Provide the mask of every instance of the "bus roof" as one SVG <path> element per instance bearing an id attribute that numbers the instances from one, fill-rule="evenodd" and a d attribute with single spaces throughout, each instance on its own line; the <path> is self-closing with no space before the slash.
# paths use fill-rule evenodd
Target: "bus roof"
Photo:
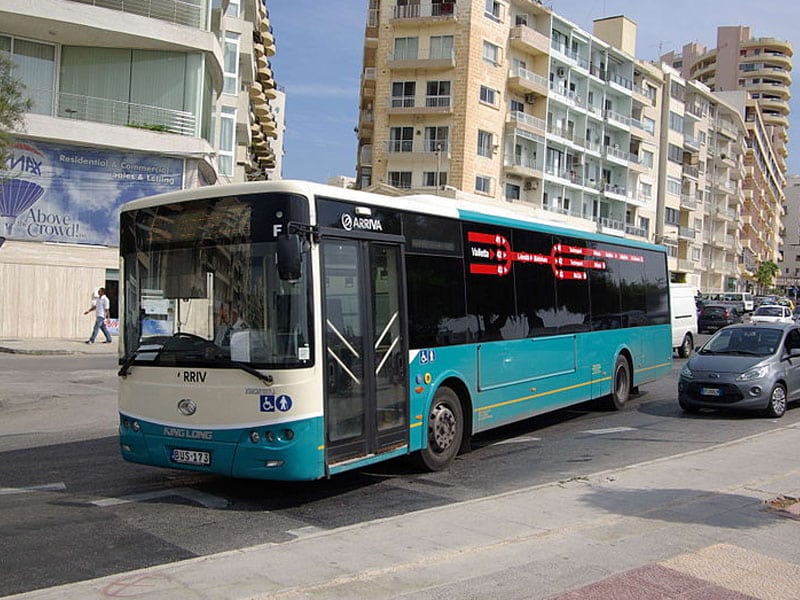
<path id="1" fill-rule="evenodd" d="M 555 234 L 577 236 L 599 241 L 664 251 L 665 247 L 642 241 L 629 239 L 578 228 L 571 224 L 554 219 L 550 221 L 543 220 L 540 215 L 530 215 L 499 205 L 494 201 L 480 197 L 473 199 L 443 197 L 433 194 L 418 194 L 394 196 L 355 190 L 300 180 L 273 180 L 198 187 L 175 191 L 130 201 L 121 207 L 121 212 L 133 211 L 169 203 L 175 203 L 198 199 L 213 198 L 222 195 L 244 195 L 273 192 L 300 193 L 309 196 L 324 196 L 339 200 L 384 207 L 430 215 L 483 222 L 512 227 L 527 224 L 535 225 L 539 229 Z"/>

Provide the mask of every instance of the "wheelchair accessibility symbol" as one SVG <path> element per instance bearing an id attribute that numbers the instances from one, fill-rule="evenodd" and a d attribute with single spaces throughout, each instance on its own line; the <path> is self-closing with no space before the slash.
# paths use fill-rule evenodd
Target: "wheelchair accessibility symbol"
<path id="1" fill-rule="evenodd" d="M 282 412 L 286 412 L 290 410 L 293 403 L 291 397 L 287 395 L 280 395 L 276 396 L 271 394 L 269 395 L 260 395 L 260 412 L 274 412 L 278 411 Z"/>

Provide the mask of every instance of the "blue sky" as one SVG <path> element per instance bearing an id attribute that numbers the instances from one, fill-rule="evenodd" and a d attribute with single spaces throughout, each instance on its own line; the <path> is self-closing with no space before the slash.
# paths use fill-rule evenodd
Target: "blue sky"
<path id="1" fill-rule="evenodd" d="M 283 177 L 323 182 L 336 175 L 354 176 L 357 144 L 354 129 L 357 125 L 358 101 L 364 32 L 368 0 L 266 0 L 276 40 L 277 54 L 270 60 L 276 81 L 287 93 L 285 151 Z M 545 0 L 557 13 L 591 33 L 593 19 L 623 14 L 637 23 L 637 58 L 652 60 L 671 50 L 680 50 L 685 43 L 696 42 L 711 47 L 715 47 L 717 26 L 748 25 L 754 37 L 775 37 L 791 42 L 795 51 L 795 79 L 800 76 L 800 4 L 786 0 L 672 0 L 668 2 L 616 0 Z M 800 131 L 790 132 L 789 172 L 800 175 Z M 791 124 L 800 119 L 800 98 L 793 85 Z"/>

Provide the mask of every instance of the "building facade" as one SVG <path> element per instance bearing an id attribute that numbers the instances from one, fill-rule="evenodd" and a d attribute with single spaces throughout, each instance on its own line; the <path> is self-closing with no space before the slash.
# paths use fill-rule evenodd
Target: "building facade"
<path id="1" fill-rule="evenodd" d="M 122 203 L 143 196 L 194 186 L 272 177 L 279 173 L 281 149 L 277 143 L 282 127 L 281 93 L 277 89 L 267 60 L 276 52 L 267 10 L 263 0 L 176 0 L 159 0 L 134 4 L 70 0 L 7 0 L 0 5 L 0 51 L 8 53 L 14 62 L 14 73 L 34 102 L 2 168 L 2 195 L 0 199 L 0 234 L 5 240 L 0 251 L 0 337 L 88 337 L 92 320 L 82 315 L 98 287 L 106 287 L 112 300 L 112 316 L 116 316 L 118 209 Z"/>
<path id="2" fill-rule="evenodd" d="M 745 157 L 744 203 L 741 219 L 740 243 L 742 250 L 740 262 L 743 276 L 751 282 L 760 262 L 778 261 L 784 228 L 782 221 L 787 170 L 790 89 L 793 49 L 788 42 L 770 37 L 753 38 L 749 26 L 718 27 L 717 46 L 713 49 L 694 43 L 684 45 L 680 53 L 670 52 L 662 57 L 663 61 L 678 70 L 684 78 L 701 82 L 718 95 L 736 104 L 746 122 L 747 134 Z"/>
<path id="3" fill-rule="evenodd" d="M 766 251 L 742 234 L 743 214 L 763 214 L 746 203 L 746 190 L 758 165 L 781 162 L 768 144 L 759 159 L 749 158 L 749 133 L 759 114 L 745 94 L 723 96 L 706 84 L 685 76 L 682 70 L 662 62 L 655 64 L 636 59 L 636 24 L 623 16 L 596 20 L 590 34 L 535 0 L 439 0 L 370 0 L 365 38 L 358 133 L 357 183 L 361 188 L 391 194 L 422 191 L 492 203 L 578 228 L 662 243 L 668 248 L 671 278 L 704 289 L 735 290 L 749 288 L 753 267 Z M 756 165 L 747 171 L 748 159 Z"/>

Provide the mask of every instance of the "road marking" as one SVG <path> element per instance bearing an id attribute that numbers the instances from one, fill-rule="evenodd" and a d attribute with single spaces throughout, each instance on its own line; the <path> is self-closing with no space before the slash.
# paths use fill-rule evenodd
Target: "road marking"
<path id="1" fill-rule="evenodd" d="M 636 428 L 628 427 L 614 427 L 616 428 L 611 428 L 591 430 L 586 430 L 581 432 L 593 435 L 604 435 L 632 431 L 636 431 Z"/>
<path id="2" fill-rule="evenodd" d="M 90 504 L 100 507 L 108 507 L 121 505 L 129 503 L 142 502 L 166 497 L 175 496 L 184 498 L 210 509 L 220 509 L 227 508 L 228 504 L 228 500 L 217 496 L 189 488 L 181 487 L 129 495 L 120 497 L 105 498 L 100 500 L 91 501 Z"/>
<path id="3" fill-rule="evenodd" d="M 34 486 L 29 486 L 17 488 L 0 488 L 0 495 L 6 495 L 26 493 L 31 493 L 41 491 L 66 491 L 66 486 L 64 483 L 60 482 L 59 483 L 45 484 Z"/>
<path id="4" fill-rule="evenodd" d="M 542 439 L 538 437 L 527 436 L 523 436 L 499 441 L 492 445 L 500 445 L 509 444 L 526 443 L 540 441 Z"/>

